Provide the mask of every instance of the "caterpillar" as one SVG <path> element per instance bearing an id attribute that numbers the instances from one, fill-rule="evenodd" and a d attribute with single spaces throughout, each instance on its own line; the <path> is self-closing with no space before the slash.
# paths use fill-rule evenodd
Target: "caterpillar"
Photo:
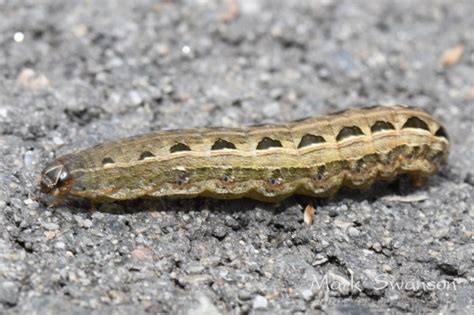
<path id="1" fill-rule="evenodd" d="M 294 194 L 322 197 L 332 197 L 342 185 L 354 188 L 367 188 L 376 180 L 391 180 L 400 174 L 406 173 L 414 179 L 422 179 L 434 173 L 447 158 L 449 150 L 449 140 L 446 132 L 439 122 L 425 112 L 416 108 L 398 105 L 394 106 L 375 106 L 359 109 L 352 109 L 324 116 L 308 118 L 284 124 L 273 124 L 239 128 L 211 128 L 159 131 L 105 143 L 74 153 L 61 156 L 47 165 L 41 173 L 40 190 L 61 199 L 72 197 L 84 198 L 94 202 L 101 202 L 163 196 L 192 197 L 200 196 L 222 199 L 232 199 L 246 197 L 263 201 L 278 202 Z"/>

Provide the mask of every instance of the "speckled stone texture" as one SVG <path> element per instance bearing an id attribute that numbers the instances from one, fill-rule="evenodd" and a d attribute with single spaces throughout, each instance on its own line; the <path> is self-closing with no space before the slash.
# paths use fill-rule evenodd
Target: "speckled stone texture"
<path id="1" fill-rule="evenodd" d="M 331 313 L 422 312 L 473 314 L 474 310 L 474 205 L 474 129 L 474 2 L 444 0 L 422 1 L 249 1 L 77 1 L 0 1 L 0 313 L 12 314 L 227 314 Z M 77 205 L 49 209 L 35 182 L 42 166 L 53 157 L 107 140 L 163 128 L 226 126 L 285 121 L 347 108 L 382 103 L 404 103 L 421 107 L 445 123 L 453 145 L 449 163 L 422 188 L 413 188 L 405 178 L 363 192 L 344 190 L 334 200 L 318 200 L 314 226 L 303 223 L 303 209 L 308 200 L 294 197 L 274 206 L 249 200 L 219 201 L 209 199 L 145 201 L 100 206 L 95 212 Z"/>

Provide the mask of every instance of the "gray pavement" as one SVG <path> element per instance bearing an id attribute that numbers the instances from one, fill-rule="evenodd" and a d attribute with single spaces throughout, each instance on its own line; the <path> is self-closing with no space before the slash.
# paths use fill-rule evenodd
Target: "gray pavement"
<path id="1" fill-rule="evenodd" d="M 76 1 L 0 1 L 0 314 L 154 314 L 170 312 L 180 314 L 227 314 L 332 313 L 423 312 L 472 314 L 474 310 L 474 158 L 474 1 L 270 1 Z M 55 156 L 97 144 L 105 140 L 166 128 L 217 126 L 231 127 L 249 124 L 286 121 L 348 108 L 377 104 L 404 103 L 424 108 L 445 123 L 452 142 L 449 164 L 417 190 L 404 178 L 391 184 L 381 184 L 366 192 L 344 190 L 334 200 L 318 200 L 314 225 L 303 224 L 303 201 L 295 196 L 276 206 L 249 200 L 221 201 L 206 199 L 151 201 L 104 206 L 93 212 L 75 205 L 49 209 L 35 182 L 43 166 Z"/>

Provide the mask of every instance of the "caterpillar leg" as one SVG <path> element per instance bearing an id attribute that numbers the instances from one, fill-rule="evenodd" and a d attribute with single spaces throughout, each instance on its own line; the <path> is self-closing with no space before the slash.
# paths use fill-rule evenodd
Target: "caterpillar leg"
<path id="1" fill-rule="evenodd" d="M 427 180 L 427 177 L 419 175 L 420 174 L 412 174 L 414 175 L 410 175 L 410 180 L 413 186 L 417 187 L 418 188 L 422 187 L 426 184 Z"/>
<path id="2" fill-rule="evenodd" d="M 51 203 L 51 204 L 48 205 L 48 208 L 55 208 L 59 206 L 65 200 L 64 196 L 61 195 L 57 193 L 55 194 L 53 194 L 53 199 Z"/>

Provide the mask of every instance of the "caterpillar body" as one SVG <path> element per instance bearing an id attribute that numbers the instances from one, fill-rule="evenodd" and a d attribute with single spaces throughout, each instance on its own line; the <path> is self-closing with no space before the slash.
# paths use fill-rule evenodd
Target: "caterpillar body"
<path id="1" fill-rule="evenodd" d="M 61 156 L 46 166 L 42 173 L 40 189 L 59 198 L 78 197 L 97 202 L 166 196 L 189 197 L 201 196 L 223 199 L 232 199 L 246 197 L 264 201 L 276 202 L 294 194 L 322 197 L 332 196 L 342 185 L 358 188 L 366 188 L 377 180 L 390 180 L 400 174 L 406 173 L 415 178 L 423 178 L 434 173 L 447 158 L 449 149 L 449 141 L 445 129 L 430 115 L 416 108 L 398 105 L 389 107 L 376 106 L 359 109 L 352 109 L 329 115 L 309 118 L 284 124 L 263 125 L 244 128 L 215 128 L 160 131 L 106 143 L 74 153 Z"/>

